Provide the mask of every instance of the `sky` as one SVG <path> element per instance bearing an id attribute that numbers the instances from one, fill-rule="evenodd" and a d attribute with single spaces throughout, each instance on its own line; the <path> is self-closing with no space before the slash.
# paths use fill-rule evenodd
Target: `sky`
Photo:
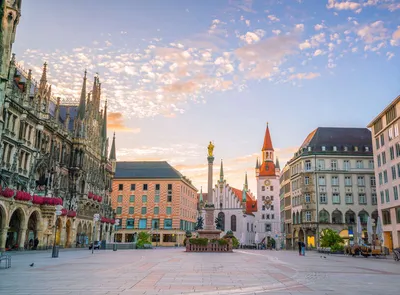
<path id="1" fill-rule="evenodd" d="M 116 131 L 117 160 L 166 160 L 183 174 L 190 178 L 198 189 L 207 187 L 207 144 L 214 141 L 215 167 L 214 181 L 218 179 L 220 162 L 223 158 L 225 178 L 231 186 L 241 189 L 247 171 L 251 190 L 256 191 L 255 168 L 256 158 L 260 156 L 266 125 L 268 121 L 276 156 L 282 167 L 293 155 L 308 134 L 317 127 L 365 127 L 387 105 L 400 94 L 400 0 L 394 0 L 197 0 L 121 0 L 117 1 L 93 0 L 78 1 L 24 0 L 22 4 L 22 15 L 13 49 L 19 64 L 26 69 L 31 69 L 39 81 L 43 62 L 48 62 L 48 79 L 55 95 L 68 102 L 78 100 L 85 68 L 91 78 L 98 72 L 102 86 L 102 99 L 107 99 L 109 111 L 108 126 L 109 138 Z"/>

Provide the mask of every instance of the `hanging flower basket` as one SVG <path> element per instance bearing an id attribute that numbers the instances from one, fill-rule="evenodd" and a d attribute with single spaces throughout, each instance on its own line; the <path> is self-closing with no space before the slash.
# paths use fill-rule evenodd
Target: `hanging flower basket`
<path id="1" fill-rule="evenodd" d="M 14 190 L 13 190 L 9 188 L 6 188 L 0 192 L 0 195 L 7 198 L 12 198 L 14 195 Z"/>
<path id="2" fill-rule="evenodd" d="M 102 202 L 102 197 L 100 196 L 98 196 L 98 200 L 97 198 L 98 202 Z"/>
<path id="3" fill-rule="evenodd" d="M 15 200 L 24 201 L 31 201 L 32 197 L 29 193 L 22 191 L 17 191 L 14 198 Z"/>
<path id="4" fill-rule="evenodd" d="M 71 211 L 73 210 L 69 211 L 68 212 L 67 216 L 70 217 L 74 218 L 72 217 L 76 217 L 77 214 L 76 211 Z"/>
<path id="5" fill-rule="evenodd" d="M 68 212 L 68 210 L 64 208 L 61 210 L 61 216 L 66 216 Z"/>
<path id="6" fill-rule="evenodd" d="M 92 194 L 94 193 L 90 192 L 88 194 L 88 198 L 91 199 L 92 199 L 94 195 Z"/>
<path id="7" fill-rule="evenodd" d="M 34 195 L 33 198 L 32 203 L 35 204 L 40 205 L 44 204 L 44 198 L 40 196 Z"/>

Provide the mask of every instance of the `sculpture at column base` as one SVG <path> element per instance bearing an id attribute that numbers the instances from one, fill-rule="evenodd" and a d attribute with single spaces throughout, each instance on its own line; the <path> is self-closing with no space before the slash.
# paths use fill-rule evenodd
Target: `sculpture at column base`
<path id="1" fill-rule="evenodd" d="M 199 236 L 199 238 L 218 239 L 220 238 L 221 231 L 216 229 L 215 227 L 214 220 L 214 205 L 212 204 L 206 204 L 204 209 L 205 211 L 205 227 L 203 230 L 199 230 L 197 231 Z"/>

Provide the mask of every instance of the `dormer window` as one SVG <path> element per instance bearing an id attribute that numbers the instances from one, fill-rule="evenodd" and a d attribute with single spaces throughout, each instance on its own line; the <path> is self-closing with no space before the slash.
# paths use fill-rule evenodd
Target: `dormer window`
<path id="1" fill-rule="evenodd" d="M 358 146 L 355 146 L 354 149 L 354 151 L 358 152 Z"/>
<path id="2" fill-rule="evenodd" d="M 348 151 L 348 147 L 346 146 L 344 146 L 344 151 L 347 152 Z"/>
<path id="3" fill-rule="evenodd" d="M 365 147 L 365 151 L 368 152 L 369 152 L 369 147 L 367 147 L 369 146 Z"/>
<path id="4" fill-rule="evenodd" d="M 311 152 L 312 150 L 312 148 L 310 147 L 308 147 L 308 151 Z"/>
<path id="5" fill-rule="evenodd" d="M 333 151 L 337 152 L 335 151 L 337 151 L 337 147 L 335 146 L 333 146 Z"/>
<path id="6" fill-rule="evenodd" d="M 326 147 L 324 146 L 322 146 L 322 151 L 326 151 Z"/>

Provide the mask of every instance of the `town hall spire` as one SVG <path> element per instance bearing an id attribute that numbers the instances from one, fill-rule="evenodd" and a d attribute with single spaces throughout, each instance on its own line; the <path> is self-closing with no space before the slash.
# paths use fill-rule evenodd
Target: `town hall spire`
<path id="1" fill-rule="evenodd" d="M 263 146 L 262 148 L 263 162 L 268 161 L 273 161 L 274 157 L 274 151 L 270 134 L 268 122 L 267 125 L 265 133 Z"/>
<path id="2" fill-rule="evenodd" d="M 86 110 L 86 78 L 87 72 L 85 69 L 84 75 L 82 88 L 81 93 L 80 101 L 78 109 L 78 118 L 81 120 L 83 120 L 85 116 Z"/>
<path id="3" fill-rule="evenodd" d="M 223 182 L 224 181 L 224 177 L 223 164 L 223 160 L 221 159 L 220 174 L 220 182 Z"/>

